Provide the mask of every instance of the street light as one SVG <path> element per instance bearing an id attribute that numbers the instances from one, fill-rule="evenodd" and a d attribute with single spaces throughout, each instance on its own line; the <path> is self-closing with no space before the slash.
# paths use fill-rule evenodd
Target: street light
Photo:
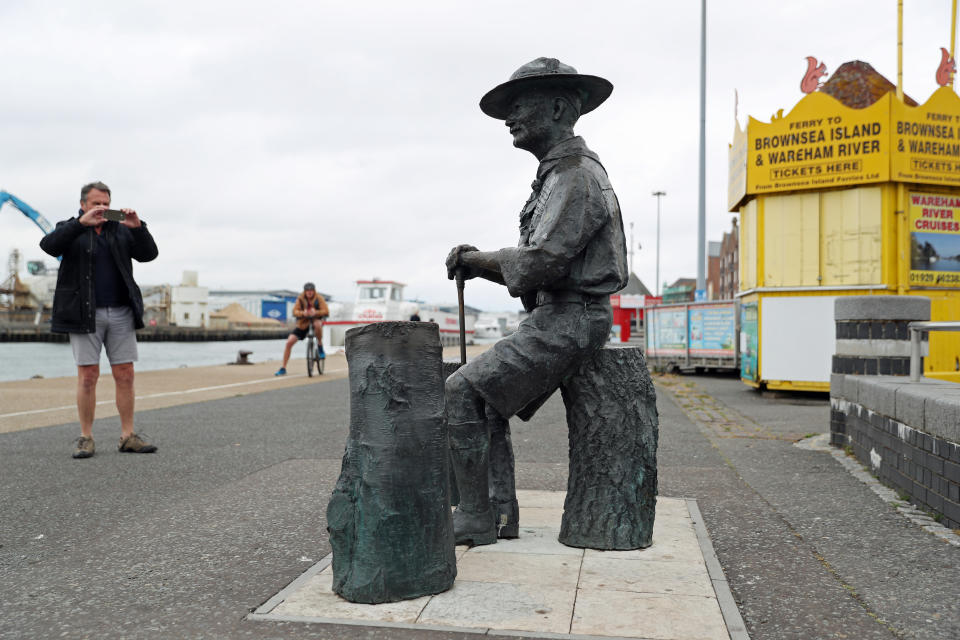
<path id="1" fill-rule="evenodd" d="M 651 194 L 657 198 L 657 233 L 656 266 L 656 295 L 660 296 L 660 279 L 659 275 L 660 269 L 660 209 L 661 197 L 666 195 L 666 191 L 655 191 Z"/>

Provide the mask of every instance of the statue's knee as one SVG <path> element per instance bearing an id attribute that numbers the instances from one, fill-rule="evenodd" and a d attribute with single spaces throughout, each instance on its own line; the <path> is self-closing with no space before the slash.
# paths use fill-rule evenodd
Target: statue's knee
<path id="1" fill-rule="evenodd" d="M 455 424 L 478 421 L 483 419 L 483 401 L 466 379 L 457 371 L 445 381 L 445 402 L 448 422 Z"/>
<path id="2" fill-rule="evenodd" d="M 449 402 L 449 399 L 461 396 L 469 391 L 469 385 L 460 373 L 455 372 L 445 380 L 445 397 Z"/>
<path id="3" fill-rule="evenodd" d="M 501 433 L 505 433 L 509 434 L 509 421 L 505 418 L 491 406 L 488 403 L 485 408 L 485 415 L 491 434 Z"/>

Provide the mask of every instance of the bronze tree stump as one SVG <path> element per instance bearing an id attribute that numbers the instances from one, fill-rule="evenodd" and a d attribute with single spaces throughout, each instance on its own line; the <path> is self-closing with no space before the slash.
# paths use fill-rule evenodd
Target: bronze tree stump
<path id="1" fill-rule="evenodd" d="M 333 590 L 349 601 L 365 603 L 383 603 L 443 592 L 451 587 L 457 573 L 449 493 L 449 448 L 443 411 L 442 356 L 437 324 L 412 322 L 380 322 L 346 332 L 346 348 L 351 396 L 350 427 L 341 473 L 327 508 L 328 529 L 333 550 Z"/>
<path id="2" fill-rule="evenodd" d="M 607 550 L 624 550 L 650 547 L 652 540 L 657 490 L 657 467 L 658 417 L 655 391 L 640 349 L 636 347 L 607 345 L 587 361 L 561 386 L 567 417 L 570 459 L 567 491 L 559 538 L 561 543 L 574 547 Z"/>

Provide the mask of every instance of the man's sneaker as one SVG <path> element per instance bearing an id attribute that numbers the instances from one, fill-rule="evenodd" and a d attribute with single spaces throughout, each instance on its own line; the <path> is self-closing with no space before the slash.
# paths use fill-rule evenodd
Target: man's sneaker
<path id="1" fill-rule="evenodd" d="M 131 435 L 121 439 L 118 445 L 118 450 L 121 452 L 146 453 L 152 453 L 157 450 L 157 446 L 146 443 L 140 436 L 133 432 Z"/>
<path id="2" fill-rule="evenodd" d="M 325 353 L 323 348 L 321 344 L 319 347 L 319 359 L 325 359 Z"/>
<path id="3" fill-rule="evenodd" d="M 287 374 L 286 369 L 282 366 L 275 374 L 275 376 L 282 376 Z"/>
<path id="4" fill-rule="evenodd" d="M 93 456 L 95 452 L 94 438 L 82 436 L 76 440 L 77 444 L 76 449 L 72 455 L 73 458 L 88 458 Z"/>

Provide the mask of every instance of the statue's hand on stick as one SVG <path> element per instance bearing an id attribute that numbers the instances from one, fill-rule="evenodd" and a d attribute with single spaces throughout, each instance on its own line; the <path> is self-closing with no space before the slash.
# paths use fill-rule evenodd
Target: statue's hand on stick
<path id="1" fill-rule="evenodd" d="M 501 271 L 498 251 L 487 252 L 481 251 L 471 245 L 457 245 L 449 254 L 446 260 L 446 265 L 448 273 L 448 279 L 455 279 L 458 271 L 462 272 L 464 280 L 482 278 L 501 285 L 505 284 Z"/>
<path id="2" fill-rule="evenodd" d="M 448 279 L 452 280 L 456 277 L 459 270 L 464 279 L 471 279 L 477 277 L 479 274 L 470 269 L 463 260 L 463 254 L 471 252 L 479 252 L 478 248 L 471 245 L 463 244 L 453 248 L 448 255 L 445 262 L 448 274 Z"/>
<path id="3" fill-rule="evenodd" d="M 475 247 L 470 245 L 458 245 L 451 250 L 445 262 L 448 273 L 448 279 L 456 279 L 458 294 L 460 345 L 461 364 L 466 364 L 466 344 L 464 298 L 464 280 L 476 277 L 480 274 L 471 270 L 463 261 L 463 255 L 480 251 Z"/>

